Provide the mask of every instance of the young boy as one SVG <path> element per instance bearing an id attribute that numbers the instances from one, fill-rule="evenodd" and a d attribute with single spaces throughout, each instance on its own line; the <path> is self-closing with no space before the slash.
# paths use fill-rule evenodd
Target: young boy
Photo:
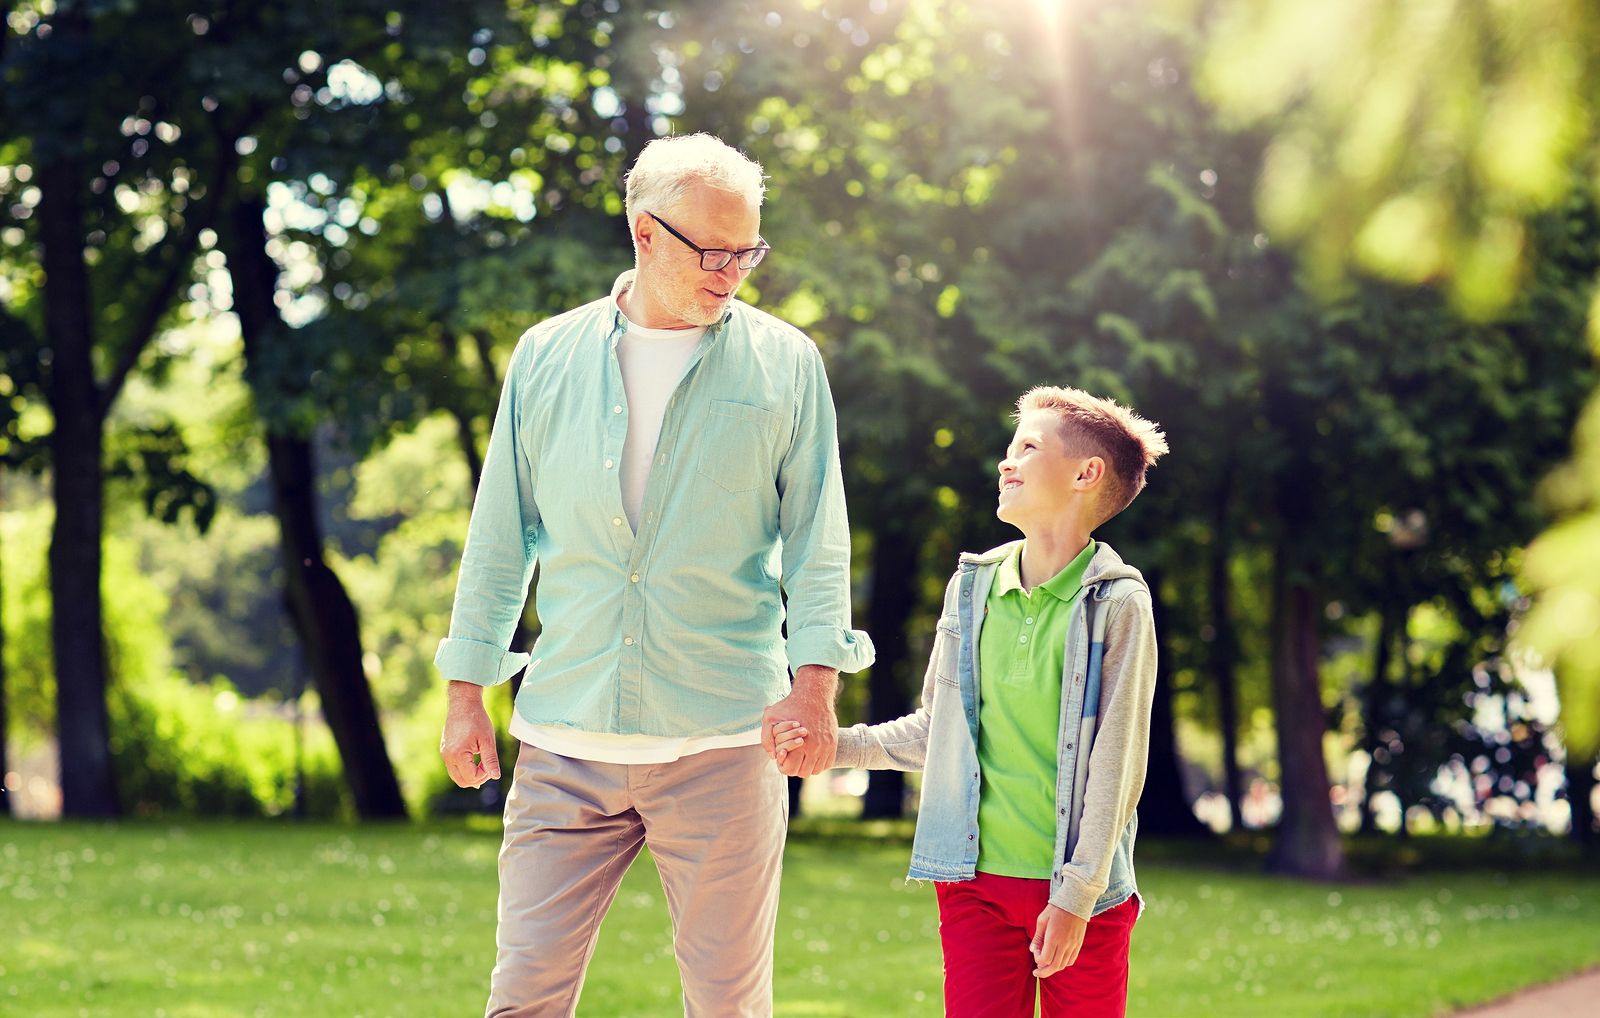
<path id="1" fill-rule="evenodd" d="M 1138 801 L 1144 781 L 1156 657 L 1150 594 L 1141 574 L 1090 533 L 1127 507 L 1144 486 L 1146 471 L 1168 448 L 1160 428 L 1115 403 L 1074 389 L 1039 386 L 1018 400 L 1016 433 L 999 467 L 998 518 L 1020 530 L 1024 538 L 980 555 L 963 554 L 946 594 L 918 711 L 894 721 L 840 731 L 835 766 L 925 771 L 909 877 L 935 881 L 941 921 L 947 1016 L 1033 1016 L 1037 996 L 1044 1016 L 1121 1016 L 1125 1013 L 1131 929 L 1140 909 L 1132 863 Z M 769 735 L 777 760 L 803 743 L 807 731 L 783 721 Z"/>

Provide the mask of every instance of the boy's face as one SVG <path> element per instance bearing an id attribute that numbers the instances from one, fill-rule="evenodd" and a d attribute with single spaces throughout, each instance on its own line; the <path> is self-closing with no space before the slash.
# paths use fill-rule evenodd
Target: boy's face
<path id="1" fill-rule="evenodd" d="M 999 483 L 997 515 L 1000 520 L 1024 530 L 1035 524 L 1045 525 L 1061 519 L 1098 481 L 1105 468 L 1100 457 L 1069 455 L 1058 417 L 1049 411 L 1035 410 L 1023 414 L 1004 458 L 998 463 Z"/>

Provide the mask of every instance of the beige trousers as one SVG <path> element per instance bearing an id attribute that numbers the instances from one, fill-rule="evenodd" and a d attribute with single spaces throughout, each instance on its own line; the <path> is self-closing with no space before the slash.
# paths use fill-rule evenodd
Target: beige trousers
<path id="1" fill-rule="evenodd" d="M 673 924 L 675 953 L 682 980 L 686 1016 L 769 1016 L 772 1012 L 772 956 L 787 805 L 785 780 L 759 746 L 711 750 L 664 764 L 622 765 L 570 759 L 522 743 L 506 808 L 504 839 L 499 858 L 500 891 L 496 958 L 486 1018 L 573 1016 L 601 922 L 630 863 L 646 843 L 659 870 Z"/>

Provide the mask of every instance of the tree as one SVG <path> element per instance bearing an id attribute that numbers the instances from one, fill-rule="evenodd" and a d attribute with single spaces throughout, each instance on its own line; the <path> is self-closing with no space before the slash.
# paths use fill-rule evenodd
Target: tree
<path id="1" fill-rule="evenodd" d="M 1208 23 L 1207 90 L 1226 113 L 1244 122 L 1279 121 L 1261 185 L 1260 206 L 1270 229 L 1302 243 L 1309 268 L 1325 288 L 1337 286 L 1353 266 L 1410 284 L 1439 283 L 1470 318 L 1493 318 L 1516 304 L 1540 245 L 1528 222 L 1595 178 L 1600 138 L 1588 107 L 1600 84 L 1600 12 L 1581 0 L 1494 6 L 1464 5 L 1439 18 L 1437 8 L 1344 6 L 1312 15 L 1287 0 L 1229 0 Z M 1592 401 L 1578 426 L 1573 463 L 1551 479 L 1548 501 L 1568 517 L 1535 543 L 1527 558 L 1525 581 L 1540 593 L 1521 638 L 1549 655 L 1561 683 L 1568 754 L 1582 761 L 1600 744 L 1600 632 L 1592 624 L 1600 545 L 1600 404 Z M 1600 305 L 1590 305 L 1590 344 L 1600 352 Z"/>
<path id="2" fill-rule="evenodd" d="M 52 490 L 57 512 L 49 550 L 64 812 L 70 816 L 112 816 L 118 812 L 105 702 L 108 678 L 103 640 L 100 584 L 107 422 L 118 395 L 150 345 L 179 291 L 200 235 L 215 219 L 221 195 L 189 184 L 176 153 L 178 134 L 147 101 L 179 72 L 174 63 L 145 59 L 169 34 L 130 12 L 99 9 L 83 3 L 62 3 L 47 15 L 25 10 L 8 19 L 0 75 L 6 83 L 1 133 L 19 159 L 9 177 L 25 184 L 20 205 L 25 235 L 37 248 L 44 279 L 37 302 L 8 324 L 39 357 L 43 388 L 55 423 L 50 439 Z M 167 200 L 147 201 L 152 184 Z"/>

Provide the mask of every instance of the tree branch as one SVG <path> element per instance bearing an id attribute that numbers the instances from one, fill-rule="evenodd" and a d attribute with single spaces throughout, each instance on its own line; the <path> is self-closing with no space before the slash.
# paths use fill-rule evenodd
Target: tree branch
<path id="1" fill-rule="evenodd" d="M 106 380 L 99 387 L 99 411 L 102 420 L 106 417 L 130 374 L 156 333 L 158 325 L 170 307 L 185 274 L 190 270 L 195 247 L 201 232 L 212 227 L 223 204 L 229 198 L 238 162 L 234 139 L 244 133 L 243 129 L 217 133 L 217 163 L 205 194 L 179 234 L 169 236 L 160 243 L 153 257 L 168 261 L 165 271 L 133 319 L 133 325 Z M 246 124 L 255 119 L 258 107 L 245 118 Z"/>

